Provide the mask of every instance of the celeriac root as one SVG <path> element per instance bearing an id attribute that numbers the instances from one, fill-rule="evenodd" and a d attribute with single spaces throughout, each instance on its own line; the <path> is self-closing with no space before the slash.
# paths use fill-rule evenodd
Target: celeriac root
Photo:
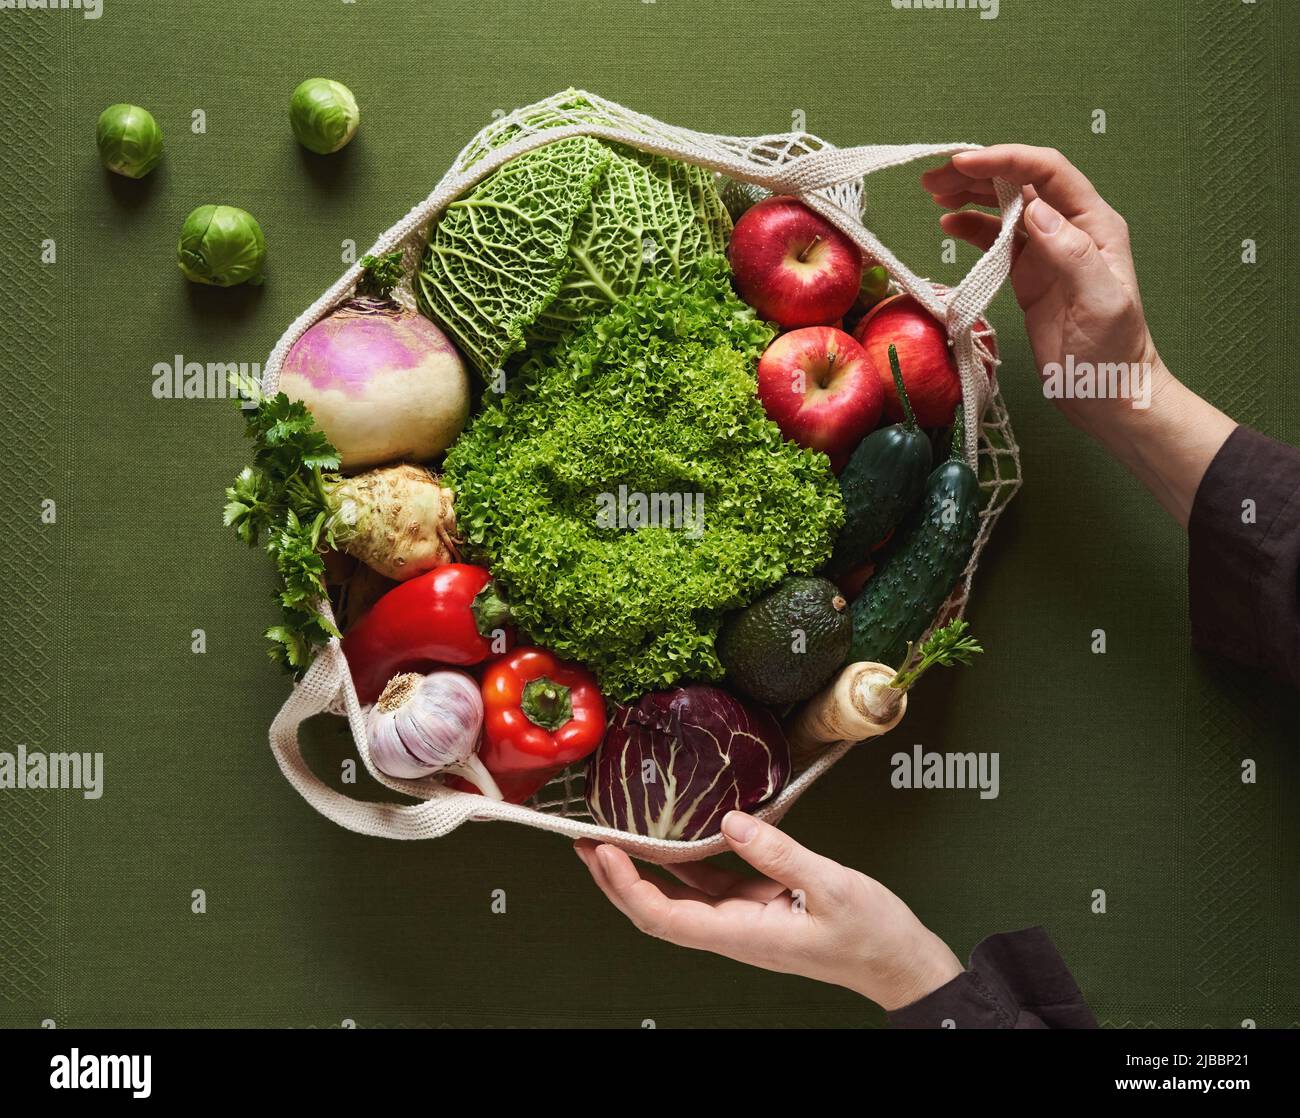
<path id="1" fill-rule="evenodd" d="M 787 727 L 787 735 L 795 762 L 808 762 L 825 750 L 828 745 L 842 741 L 856 742 L 887 733 L 901 721 L 906 709 L 907 695 L 889 686 L 896 673 L 893 668 L 875 662 L 862 662 L 846 666 L 833 683 L 806 703 L 792 718 Z"/>
<path id="2" fill-rule="evenodd" d="M 375 470 L 341 481 L 334 495 L 339 503 L 337 538 L 345 551 L 388 578 L 402 582 L 459 558 L 452 492 L 438 484 L 438 479 L 425 468 L 404 464 Z"/>

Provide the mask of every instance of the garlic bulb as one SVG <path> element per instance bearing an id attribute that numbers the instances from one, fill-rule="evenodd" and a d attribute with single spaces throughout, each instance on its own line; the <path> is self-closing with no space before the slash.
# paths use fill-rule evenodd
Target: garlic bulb
<path id="1" fill-rule="evenodd" d="M 392 678 L 368 714 L 367 724 L 371 761 L 383 774 L 400 779 L 415 779 L 442 772 L 452 772 L 475 785 L 487 797 L 501 799 L 501 793 L 476 753 L 484 716 L 483 702 L 477 682 L 463 672 L 437 671 L 427 675 L 405 673 Z"/>

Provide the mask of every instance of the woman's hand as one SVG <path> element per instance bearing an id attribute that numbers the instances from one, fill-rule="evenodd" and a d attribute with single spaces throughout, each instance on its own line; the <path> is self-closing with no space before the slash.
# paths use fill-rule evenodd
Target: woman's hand
<path id="1" fill-rule="evenodd" d="M 1064 365 L 1070 355 L 1076 362 L 1137 364 L 1155 370 L 1161 363 L 1146 323 L 1125 220 L 1101 198 L 1089 180 L 1057 151 L 1020 145 L 1003 145 L 956 154 L 945 166 L 926 172 L 921 181 L 939 205 L 955 210 L 967 204 L 997 207 L 992 178 L 1001 178 L 1022 187 L 1027 207 L 1017 235 L 1011 279 L 1040 372 L 1049 364 Z M 999 233 L 1002 220 L 992 214 L 967 210 L 943 215 L 940 222 L 946 232 L 987 250 Z M 1096 422 L 1099 401 L 1062 399 L 1057 403 L 1071 421 L 1087 431 Z M 1129 407 L 1128 401 L 1116 401 L 1113 407 Z"/>
<path id="2" fill-rule="evenodd" d="M 1180 524 L 1186 527 L 1197 485 L 1236 423 L 1179 383 L 1160 360 L 1145 319 L 1125 220 L 1098 194 L 1086 176 L 1055 150 L 1017 145 L 1001 145 L 954 155 L 948 163 L 923 175 L 922 184 L 942 207 L 956 211 L 969 204 L 997 207 L 992 178 L 1000 178 L 1022 187 L 1027 206 L 1016 239 L 1011 279 L 1041 376 L 1051 367 L 1121 365 L 1127 369 L 1128 394 L 1119 398 L 1056 398 L 1056 403 L 1071 422 L 1095 438 L 1142 481 Z M 986 250 L 1000 232 L 1000 218 L 976 210 L 947 213 L 940 220 L 945 231 Z M 1130 374 L 1135 368 L 1140 377 L 1135 386 Z"/>
<path id="3" fill-rule="evenodd" d="M 856 991 L 889 1011 L 915 1002 L 960 974 L 964 969 L 945 943 L 928 930 L 901 900 L 875 880 L 805 849 L 778 829 L 735 810 L 723 818 L 723 834 L 732 850 L 765 876 L 744 878 L 702 861 L 666 867 L 678 880 L 670 881 L 644 872 L 618 847 L 581 841 L 574 848 L 604 893 L 642 932 L 684 947 L 710 951 L 758 967 L 840 985 Z"/>

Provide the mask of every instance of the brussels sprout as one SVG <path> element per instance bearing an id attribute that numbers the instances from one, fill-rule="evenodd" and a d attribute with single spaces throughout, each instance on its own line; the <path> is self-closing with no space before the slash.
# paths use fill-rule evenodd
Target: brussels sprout
<path id="1" fill-rule="evenodd" d="M 311 78 L 302 82 L 292 94 L 290 104 L 290 119 L 295 136 L 302 145 L 318 154 L 330 154 L 343 148 L 354 136 L 360 121 L 359 109 L 352 93 L 346 86 L 334 80 L 321 78 Z"/>
<path id="2" fill-rule="evenodd" d="M 144 108 L 127 104 L 115 104 L 105 109 L 98 118 L 96 133 L 97 144 L 101 161 L 109 171 L 134 179 L 139 179 L 151 172 L 161 159 L 163 151 L 163 134 L 154 117 Z"/>
<path id="3" fill-rule="evenodd" d="M 225 287 L 247 282 L 257 285 L 263 282 L 262 271 L 266 253 L 265 239 L 258 222 L 244 209 L 225 205 L 205 205 L 192 210 L 183 225 L 178 246 L 178 265 L 191 282 Z"/>

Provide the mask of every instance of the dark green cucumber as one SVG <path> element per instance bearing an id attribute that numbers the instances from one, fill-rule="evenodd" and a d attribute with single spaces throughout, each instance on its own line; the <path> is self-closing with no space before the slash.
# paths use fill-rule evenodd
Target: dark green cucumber
<path id="1" fill-rule="evenodd" d="M 867 436 L 855 450 L 839 477 L 845 511 L 845 521 L 826 569 L 830 578 L 838 578 L 868 562 L 871 550 L 887 538 L 921 497 L 933 461 L 930 440 L 917 426 L 903 382 L 894 345 L 889 346 L 891 369 L 904 412 L 904 422 L 886 427 Z"/>
<path id="2" fill-rule="evenodd" d="M 896 667 L 903 663 L 909 642 L 917 641 L 929 627 L 968 564 L 979 525 L 981 493 L 977 476 L 960 458 L 963 436 L 962 409 L 958 409 L 954 428 L 953 456 L 934 470 L 927 481 L 921 503 L 900 529 L 898 544 L 870 580 L 852 607 L 853 637 L 848 662 L 873 661 Z"/>

